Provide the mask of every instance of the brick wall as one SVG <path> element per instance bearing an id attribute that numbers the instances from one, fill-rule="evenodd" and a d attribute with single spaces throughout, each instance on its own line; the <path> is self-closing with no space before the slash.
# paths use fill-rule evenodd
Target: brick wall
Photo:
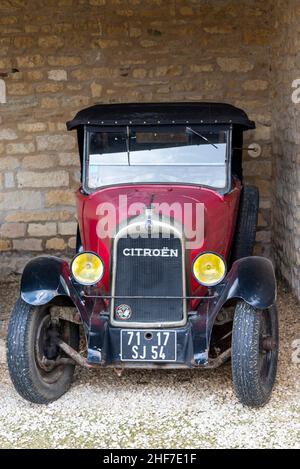
<path id="1" fill-rule="evenodd" d="M 7 90 L 7 104 L 0 104 L 0 230 L 1 270 L 5 277 L 9 272 L 20 271 L 30 256 L 46 252 L 70 255 L 74 246 L 76 225 L 73 193 L 78 184 L 78 162 L 75 135 L 66 132 L 65 123 L 79 109 L 97 102 L 104 102 L 203 100 L 225 101 L 244 108 L 257 123 L 257 130 L 248 133 L 247 142 L 261 144 L 262 152 L 258 159 L 245 154 L 246 182 L 258 184 L 262 196 L 256 252 L 260 254 L 270 255 L 271 227 L 271 192 L 272 170 L 271 145 L 271 101 L 270 47 L 273 29 L 273 18 L 269 7 L 272 1 L 220 0 L 216 1 L 196 0 L 0 0 L 0 72 L 15 68 L 20 71 L 5 78 Z"/>
<path id="2" fill-rule="evenodd" d="M 299 39 L 300 27 L 300 2 L 290 0 L 280 1 L 277 6 L 275 21 L 274 37 L 272 53 L 273 77 L 273 97 L 272 101 L 273 121 L 274 159 L 274 204 L 273 208 L 274 218 L 273 240 L 274 244 L 274 256 L 278 270 L 291 285 L 300 299 L 300 124 L 300 43 Z"/>

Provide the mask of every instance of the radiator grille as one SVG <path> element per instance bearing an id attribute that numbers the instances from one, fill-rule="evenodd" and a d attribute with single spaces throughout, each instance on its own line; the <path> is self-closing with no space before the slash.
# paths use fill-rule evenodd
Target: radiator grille
<path id="1" fill-rule="evenodd" d="M 123 303 L 131 307 L 132 314 L 130 319 L 123 322 L 139 322 L 144 323 L 167 322 L 180 322 L 183 318 L 183 299 L 165 299 L 157 298 L 129 299 L 123 297 L 132 296 L 145 296 L 158 297 L 183 296 L 182 265 L 182 248 L 180 239 L 173 237 L 169 239 L 163 238 L 139 237 L 135 239 L 128 237 L 118 239 L 117 251 L 115 285 L 115 296 L 120 297 L 114 301 L 114 320 L 120 320 L 116 315 L 116 308 Z"/>

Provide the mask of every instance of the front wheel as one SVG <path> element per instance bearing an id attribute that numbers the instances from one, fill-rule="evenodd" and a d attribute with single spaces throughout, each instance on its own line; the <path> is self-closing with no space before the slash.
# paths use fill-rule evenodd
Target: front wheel
<path id="1" fill-rule="evenodd" d="M 233 324 L 232 339 L 232 373 L 235 392 L 241 403 L 248 406 L 257 407 L 262 406 L 267 403 L 271 395 L 276 376 L 278 356 L 278 321 L 277 310 L 275 306 L 264 310 L 257 310 L 242 300 L 236 306 Z"/>
<path id="2" fill-rule="evenodd" d="M 10 318 L 7 341 L 7 358 L 9 371 L 13 384 L 20 395 L 27 400 L 34 403 L 45 404 L 57 399 L 69 389 L 72 381 L 75 365 L 63 354 L 58 345 L 58 339 L 62 340 L 77 350 L 79 346 L 79 329 L 77 324 L 51 317 L 49 305 L 35 307 L 26 303 L 20 298 L 16 303 Z"/>

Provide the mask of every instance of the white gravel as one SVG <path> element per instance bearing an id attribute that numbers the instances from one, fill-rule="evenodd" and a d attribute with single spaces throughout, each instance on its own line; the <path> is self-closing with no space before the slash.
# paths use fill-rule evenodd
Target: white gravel
<path id="1" fill-rule="evenodd" d="M 11 384 L 6 366 L 4 333 L 5 329 L 0 330 L 0 448 L 228 448 L 300 448 L 300 364 L 292 363 L 292 341 L 300 338 L 300 307 L 293 297 L 281 289 L 279 304 L 281 316 L 281 347 L 279 371 L 277 385 L 270 403 L 262 409 L 254 410 L 243 407 L 237 400 L 232 391 L 230 364 L 216 370 L 170 371 L 126 371 L 120 379 L 111 369 L 91 371 L 78 368 L 72 389 L 59 400 L 47 406 L 30 404 L 17 395 Z M 7 319 L 13 298 L 17 297 L 17 287 L 12 285 L 0 287 L 1 302 L 6 299 L 5 308 L 0 311 L 0 319 Z"/>

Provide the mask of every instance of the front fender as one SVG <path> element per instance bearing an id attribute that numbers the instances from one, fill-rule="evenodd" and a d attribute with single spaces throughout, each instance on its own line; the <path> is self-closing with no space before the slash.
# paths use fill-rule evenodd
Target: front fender
<path id="1" fill-rule="evenodd" d="M 70 277 L 70 270 L 67 262 L 57 257 L 51 256 L 46 256 L 44 257 L 38 257 L 32 260 L 26 265 L 21 278 L 21 296 L 24 301 L 32 305 L 43 305 L 49 303 L 55 296 L 70 296 L 70 293 L 68 285 Z"/>
<path id="2" fill-rule="evenodd" d="M 200 317 L 194 319 L 194 330 L 197 336 L 197 340 L 199 344 L 199 349 L 203 351 L 196 360 L 197 364 L 203 364 L 207 363 L 211 336 L 216 317 L 226 302 L 231 299 L 238 299 L 243 300 L 255 308 L 261 310 L 271 307 L 276 302 L 276 280 L 272 262 L 266 258 L 255 256 L 240 259 L 234 262 L 229 272 L 222 283 L 215 287 L 215 295 L 210 297 L 207 309 L 204 303 L 200 304 Z"/>
<path id="3" fill-rule="evenodd" d="M 32 305 L 37 306 L 44 305 L 52 301 L 55 297 L 60 296 L 67 297 L 77 309 L 80 314 L 87 336 L 90 330 L 91 316 L 94 311 L 105 310 L 105 305 L 101 295 L 94 297 L 84 299 L 81 292 L 83 288 L 77 288 L 71 280 L 71 274 L 69 264 L 65 261 L 57 257 L 51 256 L 45 256 L 36 258 L 29 262 L 24 269 L 21 281 L 21 296 L 24 301 Z"/>
<path id="4" fill-rule="evenodd" d="M 234 262 L 231 269 L 225 279 L 225 286 L 220 293 L 222 303 L 225 303 L 228 299 L 238 298 L 243 300 L 252 306 L 257 309 L 265 309 L 270 307 L 276 302 L 276 281 L 274 269 L 271 261 L 267 258 L 256 256 L 242 258 Z"/>

